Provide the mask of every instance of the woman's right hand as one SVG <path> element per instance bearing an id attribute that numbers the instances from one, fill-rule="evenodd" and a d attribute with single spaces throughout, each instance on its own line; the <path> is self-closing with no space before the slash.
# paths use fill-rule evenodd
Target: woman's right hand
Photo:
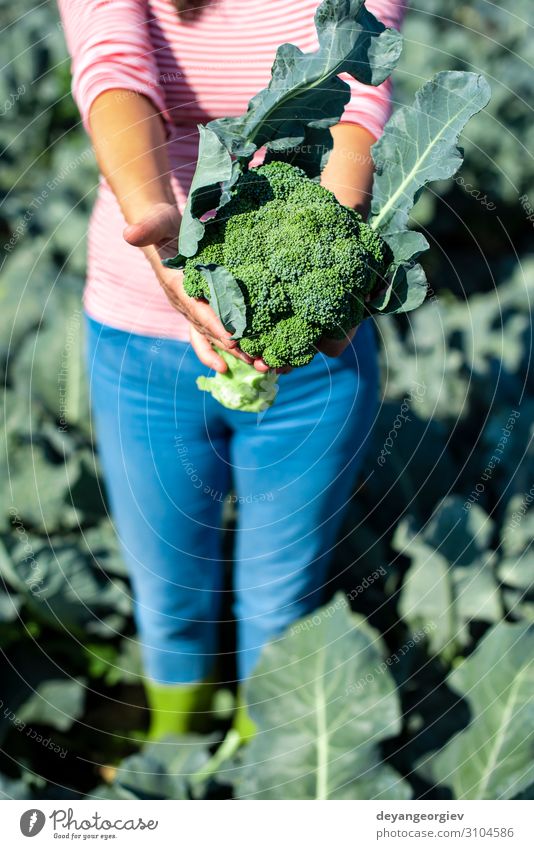
<path id="1" fill-rule="evenodd" d="M 180 226 L 181 216 L 176 206 L 170 203 L 158 203 L 153 206 L 148 214 L 140 221 L 125 228 L 123 235 L 126 241 L 130 244 L 144 249 L 172 306 L 184 315 L 191 324 L 190 336 L 192 345 L 200 361 L 219 372 L 227 371 L 227 365 L 211 346 L 215 345 L 248 363 L 253 363 L 259 371 L 267 371 L 267 366 L 263 365 L 261 360 L 254 360 L 240 350 L 238 340 L 231 340 L 231 334 L 226 330 L 208 303 L 188 296 L 183 287 L 182 272 L 166 268 L 162 263 L 163 259 L 173 257 L 177 251 L 177 235 Z"/>
<path id="2" fill-rule="evenodd" d="M 250 364 L 251 359 L 240 350 L 238 341 L 232 339 L 208 303 L 188 297 L 183 286 L 183 272 L 163 267 L 162 260 L 177 254 L 177 237 L 181 221 L 169 176 L 171 172 L 165 124 L 150 98 L 127 89 L 105 90 L 96 97 L 91 106 L 89 116 L 92 138 L 101 172 L 114 193 L 126 220 L 137 222 L 126 227 L 123 234 L 128 243 L 141 249 L 149 261 L 171 305 L 188 319 L 192 332 L 192 344 L 201 361 L 221 372 L 227 371 L 227 363 L 212 349 L 213 344 Z M 260 359 L 253 362 L 258 371 L 268 370 Z"/>

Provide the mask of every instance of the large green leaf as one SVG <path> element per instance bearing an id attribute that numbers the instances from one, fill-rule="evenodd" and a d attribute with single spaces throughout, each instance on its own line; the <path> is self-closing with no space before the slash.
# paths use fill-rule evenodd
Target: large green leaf
<path id="1" fill-rule="evenodd" d="M 204 213 L 222 207 L 229 198 L 229 189 L 239 175 L 241 169 L 259 147 L 268 144 L 278 152 L 288 151 L 302 144 L 312 130 L 311 141 L 326 148 L 311 157 L 294 154 L 291 158 L 293 164 L 305 167 L 310 164 L 315 175 L 317 161 L 323 162 L 332 141 L 323 132 L 317 137 L 313 131 L 323 131 L 337 123 L 350 97 L 350 87 L 337 76 L 345 72 L 364 83 L 377 86 L 389 76 L 400 55 L 402 40 L 398 32 L 384 27 L 365 7 L 364 0 L 324 0 L 316 11 L 315 18 L 319 47 L 314 53 L 304 53 L 292 43 L 279 46 L 273 65 L 270 84 L 252 98 L 245 113 L 240 116 L 213 120 L 205 127 L 199 126 L 200 140 L 196 168 L 180 229 L 178 256 L 164 264 L 177 268 L 183 267 L 184 258 L 194 256 L 204 232 L 204 224 L 199 220 Z M 232 163 L 232 156 L 238 157 L 239 161 Z"/>
<path id="2" fill-rule="evenodd" d="M 306 126 L 326 128 L 336 123 L 350 97 L 350 88 L 337 77 L 344 71 L 365 84 L 377 85 L 384 81 L 395 66 L 401 51 L 401 36 L 395 31 L 384 27 L 365 7 L 363 0 L 324 0 L 316 11 L 315 18 L 319 47 L 316 52 L 306 54 L 293 44 L 283 44 L 278 49 L 272 69 L 272 79 L 268 86 L 252 98 L 246 112 L 242 116 L 215 120 L 209 125 L 225 143 L 229 150 L 239 156 L 247 155 L 247 147 L 252 141 L 257 148 L 275 140 L 277 150 L 292 148 L 304 139 Z"/>
<path id="3" fill-rule="evenodd" d="M 495 622 L 502 618 L 503 612 L 494 571 L 494 555 L 486 548 L 493 525 L 482 509 L 475 504 L 466 512 L 462 500 L 454 496 L 443 499 L 427 526 L 420 533 L 410 519 L 402 520 L 395 533 L 393 545 L 396 550 L 410 557 L 412 562 L 405 576 L 399 604 L 400 613 L 413 629 L 425 628 L 430 650 L 450 659 L 458 651 L 470 642 L 469 626 L 472 621 Z"/>
<path id="4" fill-rule="evenodd" d="M 98 788 L 92 796 L 103 799 L 135 799 L 186 800 L 192 797 L 191 779 L 208 761 L 210 757 L 209 745 L 213 742 L 213 738 L 191 734 L 178 737 L 169 737 L 155 743 L 145 745 L 142 751 L 125 759 L 121 764 L 111 786 Z"/>
<path id="5" fill-rule="evenodd" d="M 68 730 L 81 715 L 83 710 L 85 693 L 85 679 L 69 677 L 36 643 L 25 641 L 10 649 L 9 654 L 0 654 L 0 696 L 5 708 L 0 715 L 0 743 L 10 731 L 26 734 L 29 727 L 35 725 L 46 725 L 62 731 Z"/>
<path id="6" fill-rule="evenodd" d="M 471 722 L 467 729 L 457 734 L 444 748 L 425 759 L 419 766 L 420 771 L 437 783 L 451 787 L 456 799 L 511 799 L 534 782 L 534 761 L 532 755 L 534 737 L 534 628 L 521 624 L 509 624 L 503 622 L 495 626 L 481 642 L 475 652 L 449 675 L 448 684 L 467 701 L 471 711 Z"/>
<path id="7" fill-rule="evenodd" d="M 131 594 L 126 584 L 120 579 L 107 577 L 103 572 L 95 568 L 91 557 L 84 546 L 61 539 L 51 538 L 49 543 L 27 533 L 23 540 L 16 545 L 12 553 L 12 562 L 0 562 L 1 574 L 5 581 L 19 593 L 35 616 L 58 629 L 64 629 L 85 635 L 90 634 L 110 638 L 123 628 L 131 611 Z"/>
<path id="8" fill-rule="evenodd" d="M 431 181 L 447 178 L 455 174 L 462 162 L 462 154 L 457 145 L 458 138 L 468 120 L 488 103 L 490 96 L 489 85 L 481 75 L 468 72 L 445 71 L 437 74 L 418 91 L 413 104 L 397 110 L 387 124 L 382 136 L 372 149 L 376 170 L 373 185 L 371 216 L 371 226 L 385 234 L 405 229 L 410 211 L 424 186 Z"/>
<path id="9" fill-rule="evenodd" d="M 44 324 L 36 334 L 27 336 L 13 369 L 15 385 L 30 388 L 32 400 L 40 400 L 62 428 L 71 425 L 81 426 L 88 430 L 90 425 L 89 406 L 83 356 L 83 324 L 79 292 L 70 290 L 67 285 L 59 292 L 55 292 L 44 314 Z"/>
<path id="10" fill-rule="evenodd" d="M 25 702 L 18 713 L 19 718 L 30 724 L 48 725 L 59 730 L 66 731 L 70 729 L 73 723 L 83 712 L 85 692 L 83 680 L 78 678 L 65 679 L 50 678 L 42 683 Z"/>
<path id="11" fill-rule="evenodd" d="M 405 312 L 418 308 L 426 297 L 426 280 L 422 267 L 414 261 L 428 245 L 422 235 L 406 232 L 410 211 L 427 183 L 452 176 L 462 164 L 462 152 L 457 146 L 458 137 L 468 120 L 486 105 L 490 96 L 489 86 L 482 76 L 473 73 L 447 71 L 438 74 L 418 91 L 412 106 L 406 106 L 397 111 L 387 123 L 383 135 L 371 149 L 376 168 L 373 185 L 370 224 L 388 240 L 393 251 L 394 258 L 387 275 L 389 282 L 382 293 L 370 304 L 372 309 L 381 312 Z"/>
<path id="12" fill-rule="evenodd" d="M 237 782 L 239 798 L 284 799 L 404 799 L 410 796 L 407 784 L 379 758 L 378 742 L 400 731 L 400 714 L 395 685 L 386 664 L 383 668 L 379 636 L 367 627 L 362 619 L 350 613 L 345 597 L 340 594 L 327 606 L 306 619 L 298 621 L 281 637 L 268 645 L 254 674 L 246 685 L 246 698 L 251 716 L 257 725 L 258 732 L 244 753 L 243 769 Z"/>
<path id="13" fill-rule="evenodd" d="M 2 471 L 4 479 L 4 486 L 0 493 L 0 526 L 7 530 L 11 521 L 19 522 L 24 529 L 36 529 L 50 533 L 60 529 L 75 527 L 79 522 L 79 516 L 69 492 L 79 479 L 81 469 L 78 458 L 74 456 L 63 462 L 54 461 L 45 448 L 37 442 L 33 444 L 20 443 L 13 446 L 8 453 L 8 458 Z"/>
<path id="14" fill-rule="evenodd" d="M 197 157 L 197 165 L 191 185 L 186 205 L 183 212 L 179 235 L 179 253 L 175 258 L 165 261 L 164 265 L 171 268 L 182 268 L 187 257 L 194 256 L 205 229 L 204 225 L 199 219 L 206 213 L 219 207 L 222 193 L 221 184 L 232 182 L 232 178 L 237 179 L 239 172 L 234 166 L 228 149 L 211 128 L 199 124 L 199 145 Z"/>

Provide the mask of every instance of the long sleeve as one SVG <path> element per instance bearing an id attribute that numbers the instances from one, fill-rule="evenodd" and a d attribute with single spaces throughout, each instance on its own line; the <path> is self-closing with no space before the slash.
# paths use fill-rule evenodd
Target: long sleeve
<path id="1" fill-rule="evenodd" d="M 57 0 L 67 43 L 72 59 L 72 93 L 80 112 L 84 126 L 89 131 L 88 115 L 91 105 L 98 95 L 107 90 L 116 88 L 138 92 L 150 98 L 159 112 L 168 120 L 165 101 L 163 97 L 147 28 L 147 3 L 143 0 Z"/>
<path id="2" fill-rule="evenodd" d="M 246 110 L 249 99 L 268 82 L 275 49 L 283 42 L 293 42 L 306 52 L 316 49 L 316 33 L 313 18 L 320 0 L 220 0 L 206 4 L 202 13 L 185 27 L 170 0 L 58 0 L 67 42 L 72 57 L 73 93 L 85 126 L 89 132 L 89 111 L 95 99 L 104 91 L 118 88 L 137 92 L 151 99 L 165 121 L 172 178 L 180 210 L 184 208 L 194 172 L 198 145 L 197 124 L 228 115 L 238 115 Z M 125 219 L 110 186 L 101 179 L 89 231 L 88 270 L 84 301 L 88 314 L 104 324 L 149 336 L 188 339 L 188 322 L 172 308 L 144 254 L 123 241 Z M 360 124 L 378 138 L 390 111 L 391 84 L 376 88 L 349 81 L 353 97 L 342 119 Z M 385 24 L 399 26 L 403 9 L 402 0 L 367 0 L 369 7 Z M 272 13 L 276 5 L 281 14 Z"/>
<path id="3" fill-rule="evenodd" d="M 392 83 L 391 78 L 376 87 L 361 84 L 348 75 L 340 75 L 350 86 L 352 95 L 351 100 L 344 111 L 341 121 L 359 124 L 369 131 L 377 140 L 382 133 L 384 126 L 391 114 Z M 406 8 L 406 0 L 367 0 L 366 6 L 375 16 L 379 20 L 387 26 L 400 29 Z"/>

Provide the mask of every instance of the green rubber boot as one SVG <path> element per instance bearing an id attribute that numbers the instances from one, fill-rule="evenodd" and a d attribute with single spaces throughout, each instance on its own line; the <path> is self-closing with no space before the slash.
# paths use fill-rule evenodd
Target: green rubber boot
<path id="1" fill-rule="evenodd" d="M 247 743 L 256 735 L 257 727 L 249 714 L 247 706 L 240 692 L 238 692 L 236 703 L 236 709 L 232 728 L 239 734 L 242 743 Z"/>
<path id="2" fill-rule="evenodd" d="M 211 710 L 211 704 L 215 688 L 214 682 L 210 680 L 188 684 L 165 684 L 145 679 L 145 692 L 151 716 L 147 739 L 154 741 L 171 734 L 206 733 L 210 730 Z"/>

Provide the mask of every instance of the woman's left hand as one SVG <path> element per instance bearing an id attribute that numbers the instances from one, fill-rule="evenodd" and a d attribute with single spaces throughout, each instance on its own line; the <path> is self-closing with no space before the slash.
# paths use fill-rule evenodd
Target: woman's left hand
<path id="1" fill-rule="evenodd" d="M 340 356 L 349 345 L 354 337 L 358 327 L 353 327 L 346 335 L 343 339 L 334 339 L 324 336 L 318 341 L 317 346 L 318 351 L 325 354 L 327 356 L 333 358 Z"/>
<path id="2" fill-rule="evenodd" d="M 227 372 L 228 367 L 224 360 L 218 355 L 213 346 L 213 343 L 192 324 L 190 324 L 189 329 L 190 341 L 193 349 L 199 360 L 205 365 L 221 373 Z M 248 356 L 241 352 L 239 348 L 235 348 L 231 352 L 235 356 L 253 366 L 257 371 L 265 373 L 269 371 L 269 368 L 261 358 L 253 358 Z"/>

